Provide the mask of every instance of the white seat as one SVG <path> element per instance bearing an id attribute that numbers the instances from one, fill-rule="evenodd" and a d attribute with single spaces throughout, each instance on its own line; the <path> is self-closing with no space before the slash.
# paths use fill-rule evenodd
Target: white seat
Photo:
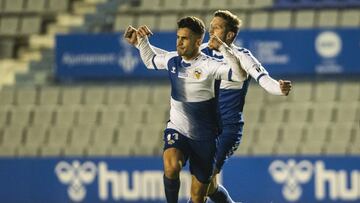
<path id="1" fill-rule="evenodd" d="M 127 14 L 125 15 L 117 15 L 115 21 L 114 26 L 114 30 L 122 32 L 126 30 L 129 25 L 137 26 L 135 25 L 134 25 L 136 18 L 136 16 L 135 15 Z"/>
<path id="2" fill-rule="evenodd" d="M 0 34 L 9 35 L 16 35 L 18 32 L 19 22 L 19 18 L 17 17 L 11 17 L 13 16 L 6 17 L 4 16 L 0 18 Z"/>
<path id="3" fill-rule="evenodd" d="M 60 108 L 56 108 L 55 117 L 55 125 L 58 126 L 68 127 L 74 125 L 75 121 L 75 112 L 76 108 L 71 106 L 64 106 Z"/>
<path id="4" fill-rule="evenodd" d="M 82 102 L 82 88 L 78 87 L 66 87 L 62 88 L 62 93 L 61 104 L 66 105 L 72 105 L 81 104 Z"/>
<path id="5" fill-rule="evenodd" d="M 22 106 L 11 109 L 11 114 L 10 125 L 13 126 L 26 126 L 30 123 L 31 113 L 32 109 L 29 107 L 20 107 Z"/>
<path id="6" fill-rule="evenodd" d="M 15 104 L 14 103 L 16 90 L 14 88 L 6 87 L 2 87 L 4 88 L 0 89 L 0 106 L 11 105 Z"/>
<path id="7" fill-rule="evenodd" d="M 104 88 L 100 87 L 88 87 L 90 88 L 85 88 L 84 93 L 84 104 L 86 105 L 103 104 L 104 104 L 106 91 Z"/>
<path id="8" fill-rule="evenodd" d="M 334 9 L 335 10 L 320 10 L 318 16 L 318 27 L 334 27 L 338 26 L 338 11 Z"/>
<path id="9" fill-rule="evenodd" d="M 143 14 L 138 17 L 137 26 L 139 26 L 146 25 L 150 30 L 154 31 L 158 30 L 157 24 L 158 20 L 158 17 L 154 14 Z"/>
<path id="10" fill-rule="evenodd" d="M 46 140 L 47 130 L 45 125 L 35 125 L 37 126 L 33 126 L 26 129 L 25 146 L 30 147 L 37 147 L 42 146 L 44 145 Z"/>
<path id="11" fill-rule="evenodd" d="M 45 9 L 45 1 L 47 0 L 28 0 L 27 3 L 26 8 L 25 6 L 25 11 L 30 12 L 39 12 L 39 13 L 44 11 Z"/>
<path id="12" fill-rule="evenodd" d="M 3 7 L 4 12 L 14 12 L 21 13 L 22 9 L 23 11 L 24 0 L 3 0 L 5 1 L 4 8 Z"/>
<path id="13" fill-rule="evenodd" d="M 99 108 L 95 106 L 85 106 L 79 109 L 78 110 L 78 117 L 77 124 L 80 126 L 87 125 L 91 126 L 92 124 L 93 126 L 98 124 L 99 112 Z"/>
<path id="14" fill-rule="evenodd" d="M 39 102 L 40 105 L 55 105 L 59 103 L 59 98 L 60 88 L 55 87 L 43 86 L 45 87 L 41 87 L 40 91 Z"/>
<path id="15" fill-rule="evenodd" d="M 125 104 L 127 103 L 127 99 L 129 94 L 129 88 L 125 86 L 121 86 L 123 87 L 119 87 L 109 88 L 108 91 L 107 104 L 110 105 L 114 105 Z"/>
<path id="16" fill-rule="evenodd" d="M 158 26 L 158 30 L 161 31 L 175 31 L 177 28 L 177 26 L 175 22 L 179 19 L 178 18 L 177 14 L 176 14 L 170 13 L 172 14 L 164 14 L 159 16 Z"/>
<path id="17" fill-rule="evenodd" d="M 360 84 L 357 82 L 345 82 L 347 83 L 343 83 L 340 87 L 340 92 L 339 100 L 345 102 L 358 102 L 360 99 Z"/>
<path id="18" fill-rule="evenodd" d="M 360 24 L 360 17 L 359 10 L 357 9 L 353 9 L 349 8 L 351 9 L 345 9 L 341 11 L 340 15 L 340 19 L 339 26 L 344 27 L 358 27 Z"/>
<path id="19" fill-rule="evenodd" d="M 59 148 L 63 147 L 67 145 L 69 141 L 69 132 L 68 128 L 60 127 L 54 127 L 49 129 L 49 137 L 47 141 L 47 146 L 50 147 Z"/>
<path id="20" fill-rule="evenodd" d="M 17 88 L 17 94 L 16 103 L 19 105 L 33 105 L 37 103 L 37 89 L 34 87 L 26 87 L 24 88 Z"/>
<path id="21" fill-rule="evenodd" d="M 25 35 L 36 34 L 40 33 L 41 29 L 41 26 L 42 20 L 40 16 L 30 16 L 28 17 L 22 18 L 20 24 L 20 33 Z"/>
<path id="22" fill-rule="evenodd" d="M 292 24 L 292 12 L 290 11 L 277 11 L 272 14 L 272 28 L 290 28 Z"/>
<path id="23" fill-rule="evenodd" d="M 23 128 L 18 128 L 20 127 L 17 126 L 13 127 L 5 128 L 3 132 L 2 145 L 0 146 L 11 147 L 18 147 L 22 145 L 23 143 L 24 138 L 23 134 Z"/>
<path id="24" fill-rule="evenodd" d="M 315 89 L 315 101 L 320 102 L 328 102 L 335 101 L 335 100 L 337 97 L 338 90 L 338 86 L 337 82 L 320 82 L 316 84 Z"/>
<path id="25" fill-rule="evenodd" d="M 263 29 L 268 27 L 268 25 L 269 13 L 265 11 L 259 11 L 251 13 L 249 17 L 250 21 L 249 26 L 250 29 Z"/>
<path id="26" fill-rule="evenodd" d="M 313 10 L 297 10 L 299 11 L 294 11 L 295 13 L 295 24 L 294 24 L 296 28 L 310 28 L 314 27 L 315 23 L 315 11 Z"/>

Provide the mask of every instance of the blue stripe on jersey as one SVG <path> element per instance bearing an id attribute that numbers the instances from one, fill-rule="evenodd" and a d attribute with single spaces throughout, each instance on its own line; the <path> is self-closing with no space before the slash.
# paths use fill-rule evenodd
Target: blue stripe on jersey
<path id="1" fill-rule="evenodd" d="M 191 123 L 191 128 L 189 131 L 189 136 L 196 140 L 208 140 L 213 138 L 218 135 L 219 131 L 219 122 L 218 111 L 217 107 L 218 103 L 216 98 L 214 98 L 209 100 L 200 102 L 182 102 L 182 106 Z"/>
<path id="2" fill-rule="evenodd" d="M 158 69 L 154 61 L 154 59 L 156 56 L 155 54 L 152 58 L 152 64 L 155 70 L 159 70 Z"/>
<path id="3" fill-rule="evenodd" d="M 265 73 L 263 73 L 259 75 L 256 79 L 257 82 L 259 82 L 259 79 L 265 75 L 268 75 Z"/>
<path id="4" fill-rule="evenodd" d="M 167 65 L 168 69 L 168 74 L 170 79 L 171 85 L 171 94 L 172 98 L 178 101 L 186 101 L 185 95 L 185 91 L 184 82 L 182 82 L 184 79 L 178 77 L 178 67 L 181 67 L 181 62 L 182 60 L 180 56 L 175 56 L 169 60 Z"/>
<path id="5" fill-rule="evenodd" d="M 231 81 L 232 81 L 232 69 L 230 69 L 230 71 L 228 73 L 228 80 Z"/>
<path id="6" fill-rule="evenodd" d="M 244 81 L 243 86 L 241 89 L 220 89 L 219 96 L 219 103 L 222 122 L 223 125 L 230 124 L 243 123 L 242 113 L 244 104 L 245 102 L 245 98 L 251 78 L 249 77 L 248 79 Z"/>

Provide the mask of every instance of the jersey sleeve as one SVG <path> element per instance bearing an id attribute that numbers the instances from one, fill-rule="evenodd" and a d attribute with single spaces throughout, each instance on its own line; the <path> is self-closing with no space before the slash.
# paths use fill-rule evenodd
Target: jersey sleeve
<path id="1" fill-rule="evenodd" d="M 208 57 L 208 68 L 210 75 L 212 75 L 214 79 L 219 80 L 221 80 L 232 81 L 231 76 L 232 78 L 232 71 L 230 67 L 225 61 L 212 58 Z"/>
<path id="2" fill-rule="evenodd" d="M 236 49 L 236 54 L 239 58 L 242 66 L 245 70 L 249 74 L 257 81 L 259 81 L 260 78 L 265 75 L 268 75 L 268 72 L 266 70 L 257 59 L 253 56 L 249 50 L 241 48 L 242 49 Z"/>

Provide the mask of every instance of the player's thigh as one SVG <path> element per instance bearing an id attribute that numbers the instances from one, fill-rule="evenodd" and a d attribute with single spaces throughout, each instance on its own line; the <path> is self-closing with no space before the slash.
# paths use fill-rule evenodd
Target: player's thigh
<path id="1" fill-rule="evenodd" d="M 164 132 L 164 149 L 163 158 L 165 174 L 169 176 L 175 175 L 172 173 L 178 173 L 185 164 L 187 159 L 188 159 L 188 155 L 187 152 L 189 151 L 189 147 L 187 142 L 187 138 L 175 130 L 171 129 L 166 129 Z"/>
<path id="2" fill-rule="evenodd" d="M 199 182 L 207 184 L 210 182 L 213 173 L 215 160 L 216 145 L 216 141 L 214 138 L 213 140 L 203 141 L 197 141 L 193 140 L 190 142 L 191 148 L 191 155 L 189 156 L 190 166 L 190 170 L 191 174 L 195 176 Z"/>

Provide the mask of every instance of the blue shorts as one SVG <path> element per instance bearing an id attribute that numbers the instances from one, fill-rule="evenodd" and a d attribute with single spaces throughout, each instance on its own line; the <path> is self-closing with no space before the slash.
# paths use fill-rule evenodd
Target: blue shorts
<path id="1" fill-rule="evenodd" d="M 189 166 L 191 174 L 195 176 L 199 182 L 206 184 L 210 182 L 213 173 L 215 160 L 216 145 L 216 141 L 215 139 L 207 141 L 208 140 L 193 140 L 183 135 L 177 131 L 173 129 L 166 129 L 164 132 L 164 151 L 169 148 L 175 148 L 180 150 L 183 153 L 185 160 L 183 167 L 189 159 Z"/>
<path id="2" fill-rule="evenodd" d="M 222 133 L 219 136 L 217 141 L 216 162 L 216 168 L 220 171 L 227 160 L 237 149 L 241 141 L 243 129 L 243 124 L 232 124 L 230 125 L 223 125 Z"/>

